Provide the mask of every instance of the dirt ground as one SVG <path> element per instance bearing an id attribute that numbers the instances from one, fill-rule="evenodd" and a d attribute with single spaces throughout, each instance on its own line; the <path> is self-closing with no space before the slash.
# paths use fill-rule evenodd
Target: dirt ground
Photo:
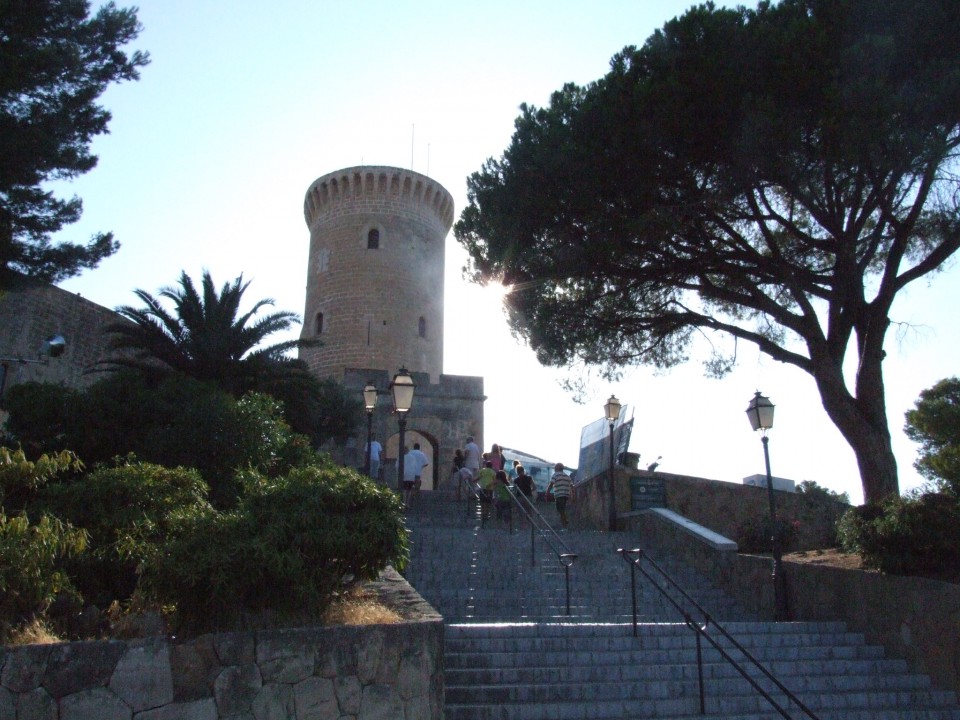
<path id="1" fill-rule="evenodd" d="M 876 570 L 864 567 L 861 559 L 858 555 L 844 553 L 837 549 L 825 549 L 823 550 L 813 550 L 784 554 L 783 559 L 793 562 L 823 565 L 846 569 L 857 569 L 869 572 L 880 572 Z M 921 572 L 912 573 L 919 577 L 926 577 L 930 579 L 956 584 L 960 584 L 960 567 L 936 572 L 925 573 Z"/>
<path id="2" fill-rule="evenodd" d="M 784 560 L 806 564 L 824 565 L 846 569 L 864 569 L 860 555 L 844 553 L 837 549 L 824 549 L 822 550 L 813 550 L 788 553 L 783 556 Z"/>

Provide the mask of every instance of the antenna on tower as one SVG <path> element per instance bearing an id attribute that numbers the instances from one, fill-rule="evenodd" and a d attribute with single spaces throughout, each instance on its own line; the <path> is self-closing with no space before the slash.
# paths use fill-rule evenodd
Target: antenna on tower
<path id="1" fill-rule="evenodd" d="M 414 160 L 414 140 L 415 124 L 411 124 L 411 160 L 410 169 L 413 170 Z"/>
<path id="2" fill-rule="evenodd" d="M 427 155 L 426 176 L 429 177 L 430 175 L 430 143 L 428 143 Z"/>

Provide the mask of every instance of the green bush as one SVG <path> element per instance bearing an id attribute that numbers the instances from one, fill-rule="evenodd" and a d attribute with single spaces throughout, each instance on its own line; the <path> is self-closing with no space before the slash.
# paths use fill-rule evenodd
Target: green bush
<path id="1" fill-rule="evenodd" d="M 282 475 L 296 465 L 312 462 L 314 453 L 305 437 L 294 433 L 283 419 L 282 405 L 268 395 L 250 393 L 239 400 L 214 385 L 181 375 L 170 375 L 155 384 L 130 371 L 110 375 L 81 393 L 56 386 L 33 383 L 12 387 L 6 404 L 9 412 L 8 432 L 26 447 L 50 451 L 71 448 L 91 467 L 132 453 L 142 460 L 170 467 L 195 467 L 210 487 L 210 500 L 221 509 L 235 506 L 241 489 L 235 478 L 236 470 L 250 468 L 270 476 Z"/>
<path id="2" fill-rule="evenodd" d="M 86 534 L 82 531 L 74 529 L 55 518 L 44 516 L 35 524 L 30 523 L 26 514 L 10 517 L 0 511 L 0 631 L 3 640 L 12 627 L 41 615 L 59 595 L 77 595 L 68 576 L 61 567 L 64 558 L 82 553 L 86 546 Z"/>
<path id="3" fill-rule="evenodd" d="M 880 506 L 864 506 L 852 509 L 845 514 L 838 524 L 838 534 L 844 550 L 860 554 L 866 566 L 894 574 L 916 574 L 955 577 L 960 567 L 960 504 L 954 496 L 936 493 L 928 493 L 913 497 L 893 499 Z"/>
<path id="4" fill-rule="evenodd" d="M 0 508 L 11 514 L 18 514 L 26 511 L 30 504 L 36 501 L 38 490 L 57 477 L 80 472 L 83 466 L 75 454 L 65 451 L 41 455 L 36 461 L 30 461 L 22 449 L 13 450 L 0 446 Z"/>
<path id="5" fill-rule="evenodd" d="M 750 553 L 769 553 L 772 549 L 772 541 L 771 523 L 768 516 L 761 519 L 748 519 L 737 527 L 735 539 L 737 543 L 739 552 Z M 799 522 L 778 517 L 777 521 L 778 537 L 781 552 L 789 552 L 795 548 Z"/>
<path id="6" fill-rule="evenodd" d="M 2 399 L 3 408 L 8 414 L 4 429 L 4 442 L 23 446 L 31 456 L 59 451 L 68 446 L 64 443 L 66 434 L 76 423 L 75 419 L 81 392 L 58 384 L 29 381 L 16 384 L 6 390 Z"/>
<path id="7" fill-rule="evenodd" d="M 402 505 L 395 494 L 351 470 L 329 463 L 296 469 L 282 478 L 270 479 L 244 474 L 249 493 L 236 508 L 226 513 L 208 512 L 180 516 L 172 538 L 144 566 L 141 589 L 150 597 L 165 605 L 176 604 L 178 629 L 193 632 L 223 629 L 261 620 L 266 614 L 278 620 L 316 618 L 329 603 L 333 593 L 346 579 L 372 579 L 389 563 L 402 568 L 407 558 L 408 548 Z"/>
<path id="8" fill-rule="evenodd" d="M 69 483 L 51 484 L 39 495 L 46 511 L 88 532 L 90 540 L 90 551 L 68 563 L 68 570 L 86 601 L 104 609 L 114 600 L 127 600 L 133 593 L 137 580 L 137 567 L 171 532 L 173 514 L 207 508 L 207 486 L 196 471 L 182 468 L 169 468 L 129 459 L 114 467 L 102 467 Z"/>

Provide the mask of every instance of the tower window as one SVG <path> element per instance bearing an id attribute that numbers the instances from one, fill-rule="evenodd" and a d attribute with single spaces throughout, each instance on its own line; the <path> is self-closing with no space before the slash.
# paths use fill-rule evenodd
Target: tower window
<path id="1" fill-rule="evenodd" d="M 380 233 L 378 229 L 372 229 L 368 231 L 367 238 L 367 249 L 379 249 L 380 239 Z"/>
<path id="2" fill-rule="evenodd" d="M 323 313 L 318 312 L 315 317 L 315 335 L 320 336 L 323 331 L 323 324 L 324 318 Z"/>
<path id="3" fill-rule="evenodd" d="M 418 322 L 418 333 L 420 338 L 426 338 L 427 334 L 427 330 L 426 319 L 421 315 Z"/>

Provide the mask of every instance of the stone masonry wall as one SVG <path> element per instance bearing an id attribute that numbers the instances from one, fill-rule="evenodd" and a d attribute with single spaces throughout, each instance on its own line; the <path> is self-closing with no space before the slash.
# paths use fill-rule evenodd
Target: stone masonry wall
<path id="1" fill-rule="evenodd" d="M 161 637 L 134 641 L 105 641 L 26 646 L 0 649 L 0 720 L 266 720 L 276 718 L 295 720 L 358 720 L 362 719 L 439 720 L 443 717 L 443 620 L 395 571 L 387 570 L 377 588 L 382 599 L 411 619 L 392 625 L 319 627 L 213 634 L 182 642 Z"/>
<path id="2" fill-rule="evenodd" d="M 615 485 L 618 515 L 630 511 L 630 477 L 662 478 L 665 489 L 665 507 L 728 538 L 736 540 L 738 527 L 747 522 L 758 522 L 769 517 L 767 489 L 695 477 L 617 467 L 615 471 Z M 850 506 L 834 501 L 803 494 L 775 491 L 778 518 L 797 522 L 797 540 L 793 549 L 800 550 L 829 547 L 835 544 L 835 525 Z M 608 474 L 604 473 L 577 485 L 570 509 L 574 521 L 585 527 L 607 527 Z"/>
<path id="3" fill-rule="evenodd" d="M 445 238 L 453 220 L 453 198 L 437 181 L 410 170 L 375 166 L 349 168 L 330 173 L 316 180 L 307 191 L 303 212 L 311 233 L 302 337 L 322 340 L 319 346 L 301 349 L 300 356 L 317 376 L 342 378 L 344 368 L 377 368 L 393 371 L 404 365 L 410 371 L 427 372 L 436 382 L 442 372 Z M 377 232 L 378 248 L 368 248 L 369 232 Z M 322 314 L 322 328 L 318 328 L 318 319 Z"/>
<path id="4" fill-rule="evenodd" d="M 935 687 L 960 694 L 960 585 L 913 577 L 907 577 L 784 561 L 789 618 L 796 621 L 845 621 L 851 630 L 863 633 L 869 642 L 883 645 L 891 656 L 905 658 L 913 671 L 929 675 Z M 770 558 L 716 550 L 653 514 L 644 513 L 627 521 L 628 528 L 636 533 L 642 547 L 668 547 L 675 556 L 706 574 L 747 608 L 766 618 L 774 616 Z"/>
<path id="5" fill-rule="evenodd" d="M 43 364 L 19 362 L 15 359 L 3 361 L 6 368 L 6 387 L 29 381 L 63 383 L 71 387 L 87 387 L 103 377 L 101 373 L 91 372 L 96 363 L 107 355 L 107 336 L 104 330 L 108 324 L 123 321 L 117 314 L 82 297 L 51 285 L 24 281 L 15 287 L 0 295 L 0 357 L 38 360 L 38 352 L 46 339 L 57 333 L 66 339 L 64 354 Z"/>
<path id="6" fill-rule="evenodd" d="M 413 406 L 407 419 L 407 445 L 412 444 L 410 438 L 417 437 L 422 440 L 423 450 L 430 455 L 430 465 L 426 469 L 433 481 L 429 487 L 446 482 L 450 474 L 455 449 L 463 447 L 466 436 L 473 435 L 479 445 L 483 440 L 483 405 L 485 400 L 483 377 L 441 375 L 438 382 L 431 383 L 427 373 L 411 373 L 416 387 Z M 382 481 L 389 487 L 396 487 L 396 455 L 398 424 L 389 390 L 392 374 L 382 370 L 366 369 L 346 369 L 343 384 L 348 394 L 360 397 L 363 388 L 368 381 L 375 385 L 380 393 L 372 421 L 372 436 L 384 445 Z M 364 422 L 357 430 L 357 435 L 349 441 L 336 460 L 353 467 L 363 467 L 367 428 Z"/>

